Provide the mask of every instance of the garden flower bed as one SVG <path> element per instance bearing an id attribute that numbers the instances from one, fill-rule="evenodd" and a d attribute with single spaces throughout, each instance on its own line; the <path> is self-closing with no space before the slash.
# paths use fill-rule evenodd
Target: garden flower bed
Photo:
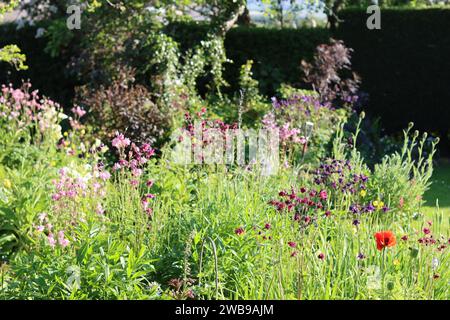
<path id="1" fill-rule="evenodd" d="M 86 113 L 80 106 L 73 108 L 70 116 L 63 114 L 59 106 L 50 100 L 42 98 L 26 84 L 24 88 L 3 87 L 0 97 L 0 197 L 1 299 L 332 299 L 448 299 L 448 217 L 437 207 L 424 215 L 422 197 L 429 185 L 436 142 L 426 151 L 427 135 L 412 131 L 412 124 L 405 130 L 403 147 L 396 153 L 384 157 L 381 163 L 369 168 L 353 143 L 344 135 L 342 115 L 332 131 L 323 131 L 330 140 L 332 150 L 327 157 L 311 157 L 315 153 L 326 153 L 316 135 L 329 126 L 317 128 L 321 121 L 332 119 L 340 112 L 330 108 L 323 114 L 320 106 L 315 107 L 317 114 L 305 111 L 311 98 L 305 96 L 298 110 L 299 99 L 281 102 L 300 111 L 298 121 L 314 121 L 316 126 L 310 136 L 302 133 L 302 127 L 292 119 L 283 127 L 294 131 L 284 131 L 280 169 L 275 174 L 263 175 L 258 161 L 241 166 L 234 164 L 176 164 L 171 161 L 169 144 L 157 152 L 148 143 L 135 143 L 118 131 L 110 141 L 101 141 L 89 134 L 82 120 Z M 202 109 L 197 116 L 202 122 L 203 134 L 215 128 L 222 133 L 240 126 L 204 119 L 209 110 Z M 191 115 L 185 115 L 187 138 L 193 145 L 204 146 L 210 143 L 208 137 L 196 141 L 190 126 Z M 350 140 L 357 143 L 360 124 L 365 120 L 362 113 Z M 72 129 L 62 132 L 60 120 L 70 121 Z M 276 121 L 288 121 L 279 116 Z"/>

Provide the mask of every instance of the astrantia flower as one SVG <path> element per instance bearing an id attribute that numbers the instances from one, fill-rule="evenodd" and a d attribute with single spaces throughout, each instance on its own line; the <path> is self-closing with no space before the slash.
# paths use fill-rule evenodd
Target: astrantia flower
<path id="1" fill-rule="evenodd" d="M 319 194 L 320 199 L 325 200 L 327 199 L 327 192 L 325 190 L 321 190 Z"/>
<path id="2" fill-rule="evenodd" d="M 405 235 L 401 237 L 401 240 L 406 241 L 408 240 L 408 236 L 406 235 Z"/>
<path id="3" fill-rule="evenodd" d="M 243 228 L 242 227 L 238 227 L 240 228 L 235 229 L 235 234 L 237 235 L 241 235 L 245 232 Z"/>
<path id="4" fill-rule="evenodd" d="M 266 223 L 265 225 L 265 229 L 269 230 L 271 227 L 270 223 Z"/>
<path id="5" fill-rule="evenodd" d="M 320 260 L 324 260 L 325 258 L 325 257 L 324 253 L 319 253 L 318 257 Z"/>
<path id="6" fill-rule="evenodd" d="M 424 234 L 430 234 L 431 232 L 432 231 L 428 228 L 424 228 L 423 230 Z"/>
<path id="7" fill-rule="evenodd" d="M 376 240 L 377 248 L 380 251 L 386 247 L 390 247 L 395 246 L 396 242 L 396 239 L 394 234 L 390 231 L 382 231 L 381 232 L 377 232 L 374 236 Z"/>
<path id="8" fill-rule="evenodd" d="M 297 245 L 295 242 L 289 241 L 288 244 L 290 247 L 295 248 Z"/>

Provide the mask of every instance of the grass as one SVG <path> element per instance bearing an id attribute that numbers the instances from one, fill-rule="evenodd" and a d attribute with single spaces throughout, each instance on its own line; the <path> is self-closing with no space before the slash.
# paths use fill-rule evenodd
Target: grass
<path id="1" fill-rule="evenodd" d="M 450 159 L 442 159 L 435 168 L 432 178 L 432 184 L 429 190 L 425 193 L 424 197 L 426 202 L 423 211 L 427 216 L 431 216 L 436 209 L 437 204 L 445 217 L 450 218 Z M 448 219 L 445 219 L 447 225 L 448 227 Z"/>

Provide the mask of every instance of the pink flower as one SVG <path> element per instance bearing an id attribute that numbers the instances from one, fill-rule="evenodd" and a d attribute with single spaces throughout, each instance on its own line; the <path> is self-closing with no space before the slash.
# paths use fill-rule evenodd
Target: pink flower
<path id="1" fill-rule="evenodd" d="M 81 118 L 82 117 L 86 114 L 86 111 L 80 107 L 78 106 L 75 107 L 70 110 L 76 115 Z"/>
<path id="2" fill-rule="evenodd" d="M 98 202 L 96 209 L 96 213 L 99 215 L 103 215 L 105 211 L 101 204 L 99 203 Z"/>
<path id="3" fill-rule="evenodd" d="M 431 232 L 432 231 L 428 228 L 424 228 L 423 231 L 425 234 L 430 234 Z"/>
<path id="4" fill-rule="evenodd" d="M 131 141 L 122 134 L 117 133 L 115 138 L 112 141 L 112 146 L 117 148 L 118 149 L 122 149 L 130 145 Z"/>
<path id="5" fill-rule="evenodd" d="M 99 178 L 103 180 L 104 181 L 108 180 L 111 176 L 109 172 L 107 171 L 103 171 L 99 173 Z"/>
<path id="6" fill-rule="evenodd" d="M 147 199 L 143 199 L 141 202 L 144 210 L 147 210 L 149 207 L 149 201 L 148 203 Z"/>
<path id="7" fill-rule="evenodd" d="M 150 188 L 151 187 L 153 186 L 154 182 L 155 181 L 149 180 L 146 182 L 146 186 Z"/>
<path id="8" fill-rule="evenodd" d="M 141 170 L 143 169 L 135 168 L 133 169 L 132 170 L 132 174 L 134 177 L 138 177 L 142 175 L 143 171 Z"/>
<path id="9" fill-rule="evenodd" d="M 52 200 L 55 201 L 59 201 L 57 200 L 61 199 L 61 195 L 58 193 L 52 195 Z"/>
<path id="10" fill-rule="evenodd" d="M 289 241 L 288 244 L 290 247 L 295 248 L 297 245 L 295 242 Z"/>
<path id="11" fill-rule="evenodd" d="M 321 190 L 319 194 L 320 199 L 325 200 L 327 199 L 327 192 L 325 190 Z"/>
<path id="12" fill-rule="evenodd" d="M 50 247 L 54 248 L 56 244 L 56 240 L 54 238 L 52 233 L 49 233 L 47 237 L 49 245 L 50 245 Z"/>
<path id="13" fill-rule="evenodd" d="M 65 239 L 64 231 L 62 230 L 58 232 L 58 242 L 63 248 L 69 245 L 69 240 Z"/>
<path id="14" fill-rule="evenodd" d="M 116 171 L 120 170 L 121 169 L 121 165 L 119 163 L 115 163 L 113 166 L 113 170 Z"/>
<path id="15" fill-rule="evenodd" d="M 41 225 L 37 226 L 36 230 L 39 232 L 40 232 L 44 231 L 45 227 Z"/>
<path id="16" fill-rule="evenodd" d="M 240 228 L 235 229 L 235 234 L 237 235 L 241 235 L 245 232 L 243 228 L 242 227 L 238 227 Z"/>
<path id="17" fill-rule="evenodd" d="M 23 100 L 25 96 L 25 94 L 21 91 L 23 90 L 17 89 L 12 91 L 12 96 L 14 99 L 16 103 L 20 103 L 22 99 Z"/>

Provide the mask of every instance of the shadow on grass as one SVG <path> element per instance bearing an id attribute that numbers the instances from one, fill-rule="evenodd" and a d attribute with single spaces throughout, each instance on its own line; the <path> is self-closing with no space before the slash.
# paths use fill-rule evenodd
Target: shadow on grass
<path id="1" fill-rule="evenodd" d="M 426 202 L 426 206 L 434 207 L 436 203 L 436 199 L 438 199 L 440 209 L 441 208 L 448 207 L 450 210 L 450 160 L 446 159 L 441 161 L 434 169 L 433 175 L 431 179 L 432 184 L 429 190 L 425 193 L 424 198 Z"/>

